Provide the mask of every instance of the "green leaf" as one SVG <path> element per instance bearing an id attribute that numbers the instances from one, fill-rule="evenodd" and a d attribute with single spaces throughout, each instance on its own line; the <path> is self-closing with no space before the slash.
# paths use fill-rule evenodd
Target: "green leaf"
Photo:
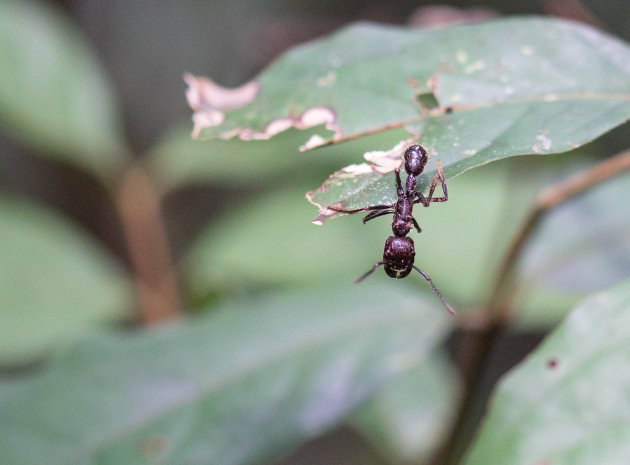
<path id="1" fill-rule="evenodd" d="M 327 139 L 311 140 L 309 147 L 348 139 L 405 125 L 410 137 L 425 146 L 433 158 L 419 186 L 426 186 L 435 171 L 437 159 L 442 159 L 447 177 L 451 178 L 468 169 L 505 157 L 522 154 L 543 154 L 564 152 L 590 141 L 630 118 L 630 48 L 616 39 L 584 25 L 545 18 L 509 18 L 473 25 L 459 26 L 437 30 L 413 30 L 365 24 L 349 27 L 325 39 L 298 47 L 273 64 L 253 82 L 260 88 L 247 105 L 234 109 L 218 108 L 216 94 L 223 95 L 218 91 L 203 93 L 204 86 L 198 82 L 191 85 L 190 100 L 198 120 L 209 124 L 208 113 L 219 112 L 225 117 L 213 119 L 221 124 L 199 128 L 202 138 L 240 136 L 244 138 L 265 138 L 290 125 L 302 128 L 324 123 L 336 133 Z M 366 164 L 339 172 L 310 197 L 326 216 L 335 216 L 324 207 L 340 202 L 348 209 L 395 200 L 387 173 L 393 170 L 403 151 L 399 148 L 386 167 Z M 421 108 L 417 96 L 433 94 L 439 106 L 431 109 Z"/>
<path id="2" fill-rule="evenodd" d="M 73 163 L 100 175 L 107 175 L 124 162 L 125 152 L 112 88 L 94 54 L 76 27 L 57 11 L 43 2 L 5 0 L 0 5 L 0 122 L 25 142 L 41 149 L 43 154 Z"/>
<path id="3" fill-rule="evenodd" d="M 436 171 L 438 160 L 442 162 L 446 178 L 450 179 L 472 168 L 510 156 L 532 154 L 546 154 L 566 152 L 589 142 L 628 119 L 630 115 L 630 93 L 625 96 L 626 100 L 592 100 L 514 103 L 497 104 L 433 117 L 413 131 L 423 134 L 419 141 L 428 151 L 431 158 L 424 173 L 418 179 L 418 191 L 426 191 Z M 399 165 L 404 151 L 411 141 L 405 140 L 390 151 L 370 160 L 377 162 L 349 166 L 330 176 L 319 189 L 309 193 L 309 200 L 320 209 L 319 222 L 339 214 L 325 208 L 335 203 L 346 209 L 360 208 L 367 205 L 390 204 L 396 201 L 396 192 L 391 187 L 392 170 Z M 388 162 L 382 166 L 384 159 Z"/>
<path id="4" fill-rule="evenodd" d="M 259 88 L 249 104 L 232 110 L 222 102 L 203 100 L 201 109 L 227 109 L 223 124 L 203 128 L 202 138 L 233 136 L 246 129 L 264 137 L 270 123 L 281 118 L 295 118 L 313 107 L 326 107 L 333 113 L 334 121 L 330 123 L 342 139 L 414 120 L 436 122 L 421 115 L 415 97 L 419 94 L 433 93 L 442 107 L 451 106 L 455 111 L 466 110 L 462 117 L 475 127 L 454 128 L 487 143 L 487 135 L 477 133 L 480 127 L 495 127 L 495 136 L 511 129 L 513 122 L 526 118 L 536 121 L 538 105 L 529 110 L 529 103 L 548 105 L 551 112 L 565 113 L 566 106 L 609 109 L 619 106 L 628 107 L 628 60 L 630 52 L 624 44 L 609 36 L 583 25 L 544 18 L 509 18 L 477 24 L 434 30 L 416 30 L 368 24 L 350 26 L 327 38 L 296 47 L 262 73 L 255 81 Z M 475 113 L 471 116 L 470 111 L 482 111 L 495 122 L 503 122 L 500 126 L 487 124 Z M 565 152 L 573 143 L 570 138 L 555 141 Z M 440 112 L 441 126 L 450 118 Z M 541 141 L 533 140 L 530 145 L 546 145 Z M 192 83 L 191 90 L 206 90 L 196 87 L 198 83 Z M 459 151 L 479 147 L 460 146 Z M 220 94 L 216 89 L 209 96 Z"/>
<path id="5" fill-rule="evenodd" d="M 453 419 L 454 408 L 457 404 L 461 386 L 458 378 L 446 355 L 437 349 L 431 356 L 421 361 L 417 367 L 411 370 L 393 383 L 360 408 L 352 423 L 382 452 L 384 457 L 395 463 L 425 463 L 442 442 Z"/>
<path id="6" fill-rule="evenodd" d="M 17 364 L 31 360 L 58 343 L 72 340 L 100 322 L 119 319 L 132 308 L 131 289 L 124 272 L 101 245 L 64 219 L 41 207 L 22 201 L 0 197 L 0 276 L 0 364 Z"/>
<path id="7" fill-rule="evenodd" d="M 226 306 L 194 319 L 157 330 L 123 334 L 107 334 L 87 341 L 57 359 L 42 374 L 22 382 L 6 383 L 0 388 L 0 462 L 14 465 L 39 463 L 67 465 L 92 463 L 121 465 L 138 463 L 240 465 L 257 463 L 282 454 L 302 441 L 338 424 L 361 402 L 432 351 L 448 329 L 449 316 L 435 299 L 409 294 L 396 287 L 373 286 L 362 290 L 329 289 L 315 293 L 278 295 Z"/>
<path id="8" fill-rule="evenodd" d="M 570 315 L 521 366 L 511 372 L 500 384 L 492 398 L 489 413 L 465 463 L 469 465 L 496 463 L 507 465 L 551 464 L 555 465 L 618 464 L 625 463 L 630 455 L 630 371 L 627 366 L 630 355 L 630 280 L 621 285 L 584 300 Z"/>

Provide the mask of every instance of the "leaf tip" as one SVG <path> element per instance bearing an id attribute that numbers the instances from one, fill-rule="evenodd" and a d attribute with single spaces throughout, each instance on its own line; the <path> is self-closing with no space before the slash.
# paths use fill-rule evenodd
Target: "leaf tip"
<path id="1" fill-rule="evenodd" d="M 302 152 L 308 151 L 328 144 L 329 141 L 318 135 L 314 133 L 305 144 L 299 147 L 299 150 Z"/>
<path id="2" fill-rule="evenodd" d="M 311 223 L 318 226 L 322 226 L 326 221 L 335 216 L 340 214 L 340 212 L 326 207 L 319 206 L 319 214 L 316 218 L 311 221 Z"/>
<path id="3" fill-rule="evenodd" d="M 319 214 L 316 218 L 311 221 L 311 223 L 318 226 L 322 226 L 328 219 L 338 213 L 335 211 L 323 206 L 319 203 L 313 199 L 313 195 L 318 191 L 310 191 L 306 193 L 306 198 L 312 205 L 316 206 L 319 210 Z"/>

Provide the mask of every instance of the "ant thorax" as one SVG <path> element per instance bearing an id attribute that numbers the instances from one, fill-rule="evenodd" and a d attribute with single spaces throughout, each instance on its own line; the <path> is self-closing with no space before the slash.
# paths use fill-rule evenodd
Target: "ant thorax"
<path id="1" fill-rule="evenodd" d="M 401 216 L 395 216 L 392 223 L 392 231 L 396 237 L 404 237 L 410 232 L 412 225 L 411 221 Z"/>

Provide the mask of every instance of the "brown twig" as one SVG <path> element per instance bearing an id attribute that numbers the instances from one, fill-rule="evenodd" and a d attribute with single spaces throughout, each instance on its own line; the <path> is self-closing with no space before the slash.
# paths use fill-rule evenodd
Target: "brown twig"
<path id="1" fill-rule="evenodd" d="M 146 324 L 155 324 L 175 318 L 181 313 L 181 305 L 164 225 L 161 213 L 160 195 L 153 185 L 143 167 L 138 164 L 133 164 L 125 172 L 115 194 L 116 202 L 123 228 L 134 272 L 141 320 Z"/>
<path id="2" fill-rule="evenodd" d="M 491 292 L 485 308 L 499 310 L 506 307 L 502 302 L 501 296 L 505 296 L 506 292 L 510 287 L 516 265 L 524 246 L 528 241 L 544 216 L 549 210 L 586 191 L 595 185 L 630 168 L 630 151 L 625 151 L 551 186 L 543 190 L 537 197 L 533 208 L 514 238 L 497 275 L 497 278 Z M 506 315 L 497 314 L 492 318 L 503 319 Z"/>
<path id="3" fill-rule="evenodd" d="M 630 168 L 630 151 L 625 151 L 577 174 L 544 189 L 537 197 L 533 207 L 514 237 L 502 263 L 483 310 L 483 316 L 479 319 L 485 324 L 480 328 L 464 333 L 459 351 L 458 364 L 461 370 L 465 388 L 465 393 L 460 403 L 454 426 L 441 451 L 437 454 L 433 463 L 441 465 L 452 465 L 459 462 L 470 439 L 463 436 L 471 429 L 476 390 L 479 385 L 488 357 L 498 335 L 507 325 L 511 317 L 513 289 L 516 267 L 525 246 L 531 238 L 541 220 L 548 211 L 586 191 L 590 188 Z"/>

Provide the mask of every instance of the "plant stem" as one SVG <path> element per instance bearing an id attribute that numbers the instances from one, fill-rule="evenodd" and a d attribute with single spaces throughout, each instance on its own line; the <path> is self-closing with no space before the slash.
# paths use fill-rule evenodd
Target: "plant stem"
<path id="1" fill-rule="evenodd" d="M 454 426 L 441 451 L 437 454 L 433 463 L 437 465 L 453 465 L 459 462 L 470 439 L 463 436 L 471 429 L 475 409 L 476 391 L 484 372 L 489 354 L 499 334 L 508 324 L 512 316 L 512 300 L 517 265 L 524 249 L 546 213 L 553 208 L 573 198 L 594 186 L 630 168 L 630 151 L 625 151 L 545 189 L 538 195 L 530 212 L 514 237 L 501 265 L 482 312 L 481 325 L 474 329 L 464 332 L 459 350 L 458 365 L 462 374 L 465 390 L 457 412 Z"/>
<path id="2" fill-rule="evenodd" d="M 149 325 L 163 322 L 178 317 L 181 312 L 180 298 L 171 260 L 165 228 L 161 212 L 161 202 L 160 195 L 142 166 L 136 163 L 131 165 L 125 172 L 115 194 L 116 202 L 123 228 L 134 273 L 137 292 L 140 317 L 143 323 Z"/>
<path id="3" fill-rule="evenodd" d="M 521 227 L 515 236 L 500 268 L 485 308 L 494 311 L 507 311 L 506 306 L 502 301 L 507 295 L 513 279 L 515 268 L 524 247 L 546 213 L 553 208 L 569 200 L 586 191 L 590 188 L 630 168 L 630 151 L 625 151 L 576 174 L 545 189 L 538 195 L 532 209 Z M 503 319 L 508 316 L 499 314 L 494 318 Z"/>

